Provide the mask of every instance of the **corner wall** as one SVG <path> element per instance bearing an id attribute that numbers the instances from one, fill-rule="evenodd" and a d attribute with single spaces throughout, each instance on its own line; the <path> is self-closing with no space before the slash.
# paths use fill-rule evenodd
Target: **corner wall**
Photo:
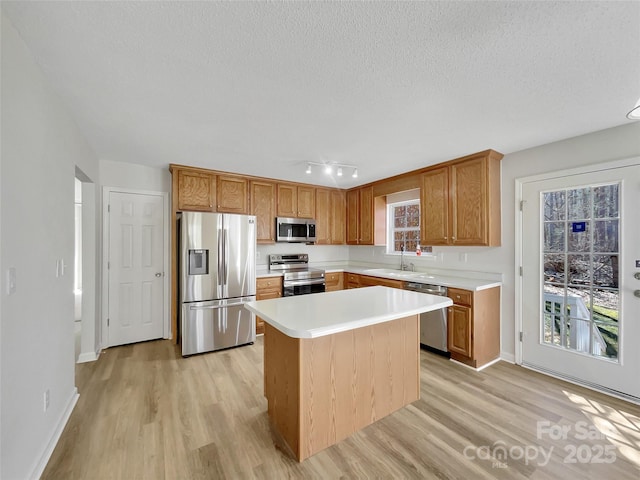
<path id="1" fill-rule="evenodd" d="M 502 161 L 501 201 L 502 217 L 502 245 L 498 247 L 433 247 L 434 256 L 410 257 L 406 260 L 415 263 L 417 270 L 430 270 L 446 269 L 456 276 L 474 275 L 469 272 L 484 272 L 501 275 L 503 284 L 502 288 L 501 349 L 503 359 L 515 361 L 515 207 L 519 199 L 515 199 L 515 179 L 523 177 L 628 158 L 640 155 L 640 121 L 627 124 L 505 155 Z M 384 247 L 351 246 L 349 250 L 349 261 L 385 264 L 398 268 L 401 260 L 396 256 L 386 255 Z"/>
<path id="2" fill-rule="evenodd" d="M 2 280 L 0 315 L 0 425 L 0 478 L 38 478 L 76 402 L 73 316 L 74 190 L 75 166 L 79 167 L 94 181 L 99 180 L 97 159 L 55 95 L 10 21 L 1 14 L 1 98 L 2 176 L 0 180 L 0 216 L 2 239 L 0 250 L 0 269 Z M 6 295 L 6 270 L 11 267 L 16 269 L 16 293 Z M 44 393 L 49 390 L 49 407 L 44 409 Z M 65 264 L 64 275 L 58 266 Z"/>

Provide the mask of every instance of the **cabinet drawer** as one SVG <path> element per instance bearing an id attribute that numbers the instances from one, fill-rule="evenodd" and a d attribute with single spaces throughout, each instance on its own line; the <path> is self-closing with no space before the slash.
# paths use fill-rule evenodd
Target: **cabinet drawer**
<path id="1" fill-rule="evenodd" d="M 330 273 L 325 273 L 325 279 L 326 291 L 332 291 L 341 290 L 343 287 L 343 281 L 344 275 L 340 272 L 334 272 Z"/>
<path id="2" fill-rule="evenodd" d="M 266 277 L 264 278 L 256 278 L 256 291 L 257 295 L 265 295 L 271 292 L 282 292 L 282 277 Z"/>
<path id="3" fill-rule="evenodd" d="M 360 275 L 351 273 L 348 273 L 347 276 L 347 282 L 350 283 L 354 283 L 359 284 L 360 280 Z"/>
<path id="4" fill-rule="evenodd" d="M 473 292 L 465 290 L 453 288 L 448 288 L 448 297 L 452 299 L 455 304 L 462 305 L 472 306 Z"/>

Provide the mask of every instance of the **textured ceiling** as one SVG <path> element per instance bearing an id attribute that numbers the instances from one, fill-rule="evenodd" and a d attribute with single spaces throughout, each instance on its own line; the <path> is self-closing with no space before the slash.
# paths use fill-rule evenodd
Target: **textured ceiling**
<path id="1" fill-rule="evenodd" d="M 640 2 L 294 2 L 2 2 L 2 8 L 19 32 L 53 87 L 100 158 L 162 167 L 177 163 L 284 179 L 348 187 L 489 148 L 506 153 L 626 123 L 625 115 L 640 97 Z M 306 161 L 357 164 L 361 177 L 327 178 L 316 171 L 312 176 L 304 174 Z"/>

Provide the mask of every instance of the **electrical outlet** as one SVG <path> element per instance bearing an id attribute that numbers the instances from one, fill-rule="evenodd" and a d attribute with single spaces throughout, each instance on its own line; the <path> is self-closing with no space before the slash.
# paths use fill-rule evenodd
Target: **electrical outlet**
<path id="1" fill-rule="evenodd" d="M 467 253 L 459 253 L 459 261 L 462 262 L 467 262 Z"/>
<path id="2" fill-rule="evenodd" d="M 44 411 L 45 413 L 48 409 L 50 404 L 50 391 L 48 388 L 44 393 L 43 397 L 44 405 L 43 403 Z"/>
<path id="3" fill-rule="evenodd" d="M 256 260 L 260 260 L 261 258 L 261 253 L 260 251 L 256 251 Z"/>

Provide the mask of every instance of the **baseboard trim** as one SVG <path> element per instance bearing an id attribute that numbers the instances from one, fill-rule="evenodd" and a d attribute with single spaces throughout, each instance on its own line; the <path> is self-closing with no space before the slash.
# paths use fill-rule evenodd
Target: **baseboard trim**
<path id="1" fill-rule="evenodd" d="M 59 420 L 57 425 L 41 457 L 29 478 L 35 479 L 39 479 L 44 471 L 59 440 L 77 402 L 79 397 L 77 387 L 75 387 L 72 394 L 62 415 Z"/>
<path id="2" fill-rule="evenodd" d="M 100 353 L 100 351 L 96 352 L 89 352 L 81 353 L 78 357 L 78 359 L 76 363 L 83 363 L 90 362 L 98 360 Z"/>
<path id="3" fill-rule="evenodd" d="M 512 364 L 515 364 L 515 355 L 510 353 L 502 352 L 501 351 L 500 358 L 503 360 Z"/>
<path id="4" fill-rule="evenodd" d="M 472 367 L 452 358 L 448 359 L 451 361 L 457 364 L 472 370 L 479 372 L 492 365 L 502 360 L 503 359 L 499 357 L 479 367 Z"/>

